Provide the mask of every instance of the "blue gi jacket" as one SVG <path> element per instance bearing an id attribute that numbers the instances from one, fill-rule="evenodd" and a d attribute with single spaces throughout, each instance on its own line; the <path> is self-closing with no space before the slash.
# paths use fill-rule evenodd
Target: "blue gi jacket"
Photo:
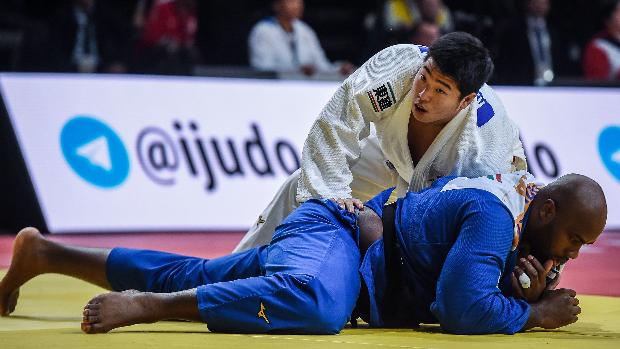
<path id="1" fill-rule="evenodd" d="M 491 193 L 477 189 L 468 189 L 441 191 L 442 187 L 454 176 L 438 180 L 429 188 L 417 193 L 411 192 L 397 201 L 395 215 L 396 237 L 399 241 L 404 267 L 404 278 L 409 290 L 400 309 L 410 312 L 407 325 L 422 323 L 440 323 L 445 331 L 453 333 L 501 333 L 512 334 L 522 329 L 528 320 L 530 307 L 527 302 L 511 297 L 510 274 L 516 262 L 517 251 L 511 251 L 514 234 L 514 217 L 499 199 Z M 386 283 L 382 239 L 369 248 L 360 269 L 370 295 L 370 325 L 382 326 L 386 323 L 393 323 L 396 314 L 382 312 Z M 365 204 L 381 216 L 392 189 L 388 189 Z"/>

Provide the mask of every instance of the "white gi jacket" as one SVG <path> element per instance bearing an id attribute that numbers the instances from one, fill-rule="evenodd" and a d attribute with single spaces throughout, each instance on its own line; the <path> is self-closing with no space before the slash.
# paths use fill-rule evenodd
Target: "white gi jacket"
<path id="1" fill-rule="evenodd" d="M 348 198 L 352 196 L 350 185 L 354 176 L 350 170 L 360 158 L 360 141 L 370 135 L 370 123 L 374 124 L 380 148 L 398 173 L 397 191 L 400 197 L 408 189 L 414 191 L 427 187 L 436 178 L 447 175 L 456 175 L 476 177 L 492 173 L 508 173 L 516 169 L 525 169 L 525 157 L 517 127 L 507 116 L 503 105 L 493 90 L 486 84 L 480 89 L 475 102 L 460 112 L 442 130 L 414 168 L 407 140 L 408 126 L 413 99 L 412 90 L 414 76 L 421 67 L 426 53 L 415 45 L 396 45 L 383 50 L 369 60 L 345 81 L 322 111 L 312 127 L 303 149 L 300 180 L 296 199 L 301 202 L 313 197 Z"/>
<path id="2" fill-rule="evenodd" d="M 407 139 L 408 126 L 413 99 L 412 90 L 414 76 L 422 66 L 427 48 L 411 45 L 397 45 L 385 49 L 374 56 L 344 81 L 321 112 L 311 129 L 303 148 L 301 169 L 292 174 L 234 251 L 239 251 L 269 242 L 276 226 L 301 202 L 311 198 L 356 198 L 367 200 L 387 188 L 396 186 L 395 195 L 400 197 L 408 190 L 417 191 L 429 186 L 436 178 L 448 175 L 476 177 L 497 173 L 508 173 L 526 168 L 525 157 L 517 127 L 507 116 L 503 105 L 493 90 L 486 84 L 481 88 L 474 102 L 455 116 L 441 131 L 414 168 Z"/>
<path id="3" fill-rule="evenodd" d="M 285 72 L 299 71 L 302 65 L 313 65 L 320 72 L 335 72 L 339 71 L 339 66 L 329 62 L 322 48 L 315 32 L 307 24 L 300 20 L 293 20 L 293 33 L 289 34 L 284 30 L 273 16 L 257 23 L 251 31 L 248 41 L 250 66 L 258 70 Z"/>

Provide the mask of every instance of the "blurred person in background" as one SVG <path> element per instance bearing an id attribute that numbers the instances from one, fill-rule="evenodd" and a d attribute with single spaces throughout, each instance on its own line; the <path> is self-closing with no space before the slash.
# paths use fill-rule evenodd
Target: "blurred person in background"
<path id="1" fill-rule="evenodd" d="M 196 13 L 196 0 L 160 0 L 153 3 L 146 18 L 140 18 L 139 14 L 144 11 L 144 3 L 138 3 L 133 25 L 139 27 L 143 22 L 143 30 L 141 43 L 139 48 L 138 59 L 146 73 L 189 75 L 192 73 L 193 65 L 196 60 L 196 51 L 194 47 L 194 41 L 198 23 Z"/>
<path id="2" fill-rule="evenodd" d="M 506 84 L 523 85 L 546 85 L 553 81 L 556 68 L 554 55 L 557 42 L 557 35 L 548 24 L 546 19 L 551 7 L 550 0 L 523 0 L 524 15 L 509 25 L 502 37 L 507 38 L 501 42 L 497 62 L 497 82 Z"/>
<path id="3" fill-rule="evenodd" d="M 440 30 L 439 26 L 432 22 L 423 21 L 414 28 L 410 37 L 410 43 L 415 44 L 426 46 L 429 46 L 436 40 L 440 37 Z"/>
<path id="4" fill-rule="evenodd" d="M 73 0 L 70 7 L 60 9 L 52 21 L 51 27 L 52 45 L 52 53 L 54 57 L 52 70 L 57 71 L 92 73 L 97 71 L 101 62 L 99 43 L 102 31 L 97 28 L 96 21 L 95 0 Z"/>
<path id="5" fill-rule="evenodd" d="M 603 7 L 604 29 L 593 37 L 586 47 L 583 59 L 583 69 L 586 78 L 590 79 L 616 81 L 620 81 L 620 0 L 611 0 L 605 2 Z"/>
<path id="6" fill-rule="evenodd" d="M 304 0 L 273 0 L 272 5 L 274 16 L 259 21 L 252 29 L 248 39 L 249 57 L 250 64 L 252 68 L 263 71 L 290 72 L 298 71 L 309 76 L 318 72 L 327 73 L 338 73 L 342 75 L 349 75 L 355 69 L 350 62 L 332 63 L 327 59 L 316 34 L 312 28 L 301 20 L 304 9 Z"/>
<path id="7" fill-rule="evenodd" d="M 129 55 L 129 41 L 126 35 L 125 14 L 122 10 L 128 2 L 112 1 L 97 2 L 93 0 L 74 0 L 67 6 L 60 6 L 57 12 L 51 19 L 49 29 L 49 42 L 42 46 L 49 47 L 49 63 L 45 65 L 52 71 L 91 73 L 101 72 L 108 73 L 127 73 L 127 63 Z"/>
<path id="8" fill-rule="evenodd" d="M 450 10 L 445 6 L 441 0 L 387 0 L 384 6 L 384 18 L 385 28 L 388 32 L 409 31 L 413 29 L 424 21 L 433 23 L 437 25 L 442 33 L 446 33 L 454 30 L 454 26 Z"/>

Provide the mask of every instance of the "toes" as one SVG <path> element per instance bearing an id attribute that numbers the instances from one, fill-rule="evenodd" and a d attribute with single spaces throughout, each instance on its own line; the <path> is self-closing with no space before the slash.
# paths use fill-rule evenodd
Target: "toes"
<path id="1" fill-rule="evenodd" d="M 98 323 L 102 320 L 100 320 L 100 315 L 98 310 L 88 309 L 84 309 L 83 314 L 83 318 L 82 322 L 84 323 L 91 324 Z"/>
<path id="2" fill-rule="evenodd" d="M 86 333 L 91 334 L 102 333 L 106 333 L 110 331 L 110 329 L 101 325 L 102 324 L 88 324 L 82 323 L 82 330 Z"/>
<path id="3" fill-rule="evenodd" d="M 81 323 L 81 329 L 84 333 L 88 334 L 105 333 L 109 331 L 98 324 L 94 324 L 86 323 L 82 322 L 84 323 Z"/>
<path id="4" fill-rule="evenodd" d="M 101 322 L 100 317 L 97 315 L 90 315 L 86 316 L 87 315 L 83 316 L 82 323 L 85 324 L 95 324 Z"/>
<path id="5" fill-rule="evenodd" d="M 89 303 L 84 307 L 85 311 L 86 309 L 93 310 L 99 310 L 101 306 L 100 303 Z"/>
<path id="6" fill-rule="evenodd" d="M 92 333 L 90 332 L 92 325 L 83 322 L 82 324 L 81 322 L 81 330 L 85 333 Z"/>
<path id="7" fill-rule="evenodd" d="M 7 315 L 13 312 L 14 312 L 15 308 L 16 308 L 17 302 L 19 295 L 19 289 L 17 289 L 10 295 L 8 303 L 8 313 Z"/>
<path id="8" fill-rule="evenodd" d="M 4 304 L 2 304 L 2 310 L 0 314 L 0 316 L 7 316 L 11 314 L 15 310 L 17 302 L 19 295 L 19 289 L 13 291 L 6 300 Z"/>

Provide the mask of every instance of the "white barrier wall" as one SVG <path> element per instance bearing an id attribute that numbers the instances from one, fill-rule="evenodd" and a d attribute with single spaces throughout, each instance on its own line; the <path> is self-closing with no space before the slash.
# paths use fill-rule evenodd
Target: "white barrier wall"
<path id="1" fill-rule="evenodd" d="M 314 119 L 339 84 L 331 83 L 201 78 L 191 78 L 18 74 L 2 74 L 0 78 L 0 86 L 7 111 L 11 119 L 48 227 L 51 232 L 233 230 L 244 230 L 254 222 L 286 176 L 298 166 L 304 139 Z M 620 89 L 497 88 L 510 114 L 520 126 L 532 172 L 545 181 L 565 173 L 576 172 L 592 176 L 604 187 L 609 203 L 609 227 L 620 227 Z"/>

